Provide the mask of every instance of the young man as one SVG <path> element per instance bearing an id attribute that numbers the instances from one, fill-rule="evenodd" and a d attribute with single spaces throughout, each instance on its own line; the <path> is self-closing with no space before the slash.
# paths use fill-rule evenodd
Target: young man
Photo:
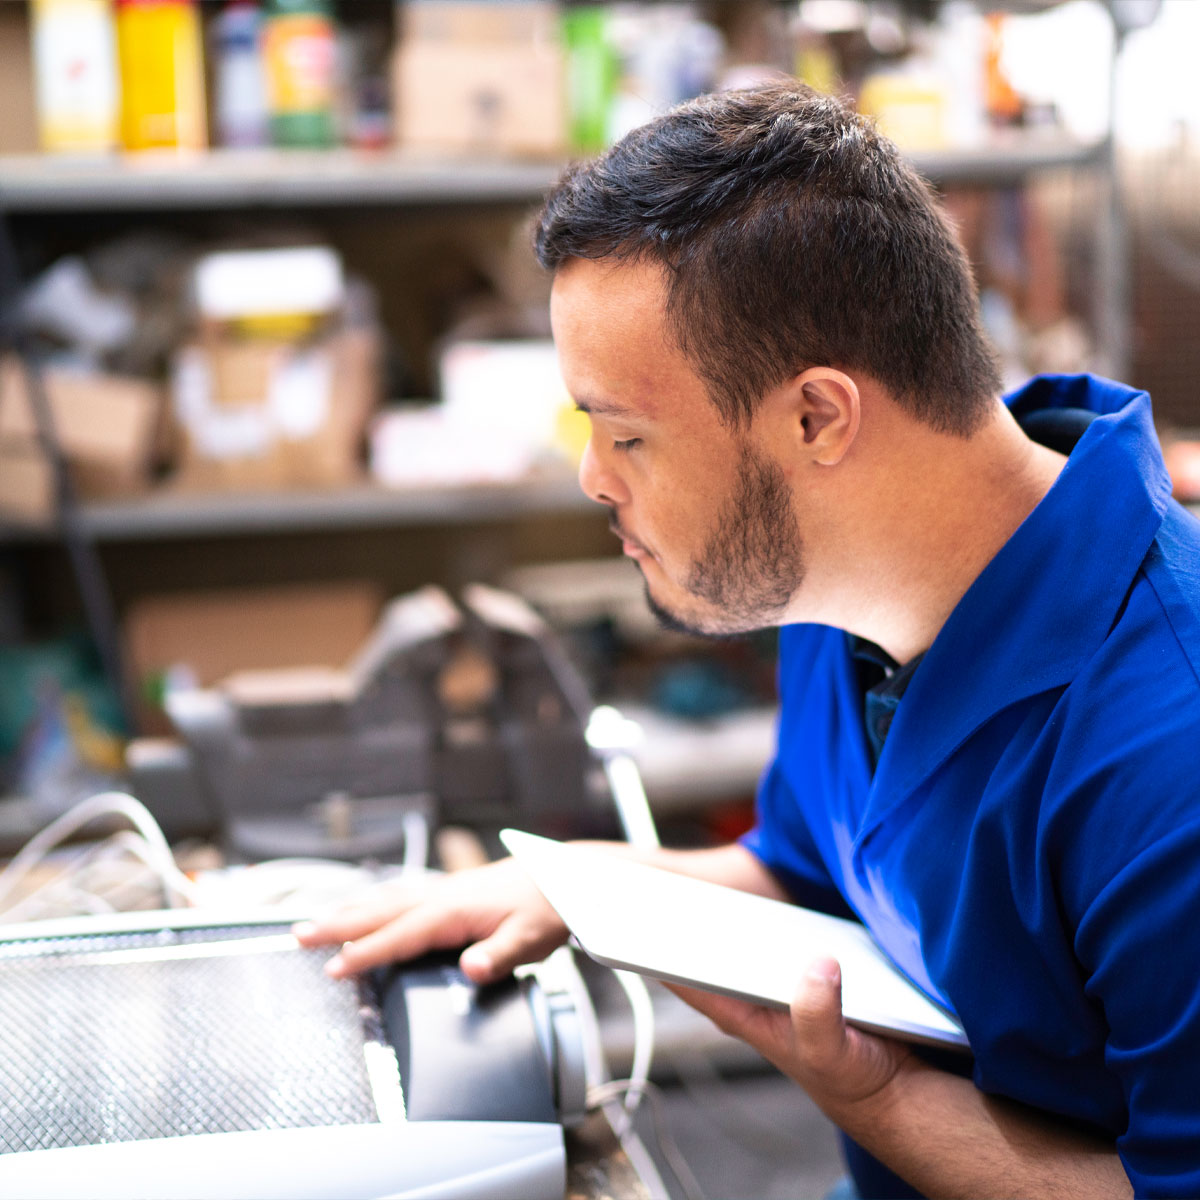
<path id="1" fill-rule="evenodd" d="M 1192 910 L 1200 848 L 1200 526 L 1171 501 L 1145 394 L 1091 377 L 1037 379 L 1005 402 L 979 325 L 968 266 L 934 199 L 887 142 L 844 106 L 798 86 L 779 85 L 699 99 L 634 132 L 600 160 L 571 169 L 548 198 L 536 239 L 540 260 L 555 273 L 551 311 L 565 379 L 593 426 L 580 477 L 643 574 L 649 602 L 667 623 L 715 635 L 781 624 L 779 750 L 760 787 L 757 828 L 738 844 L 704 852 L 661 851 L 656 860 L 676 870 L 860 918 L 909 976 L 958 1014 L 975 1054 L 967 1075 L 842 1023 L 837 964 L 811 963 L 789 1015 L 702 993 L 686 998 L 794 1077 L 848 1136 L 850 1163 L 863 1194 L 972 1196 L 1166 1196 L 1200 1196 L 1200 940 Z M 510 861 L 411 894 L 391 893 L 300 932 L 305 943 L 346 942 L 330 969 L 337 974 L 455 944 L 471 977 L 488 980 L 562 942 L 564 927 Z"/>

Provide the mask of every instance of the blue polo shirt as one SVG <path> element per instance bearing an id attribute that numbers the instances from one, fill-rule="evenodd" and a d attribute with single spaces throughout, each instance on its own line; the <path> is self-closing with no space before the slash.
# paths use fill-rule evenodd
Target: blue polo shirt
<path id="1" fill-rule="evenodd" d="M 1200 524 L 1172 500 L 1145 393 L 1090 376 L 1047 376 L 1006 398 L 1018 417 L 1053 407 L 1099 413 L 1082 434 L 1057 482 L 965 594 L 912 675 L 873 770 L 850 639 L 835 628 L 796 625 L 780 631 L 778 749 L 758 791 L 758 825 L 743 840 L 800 903 L 858 916 L 911 979 L 958 1014 L 973 1048 L 976 1086 L 1079 1122 L 1113 1140 L 1138 1196 L 1200 1196 Z"/>

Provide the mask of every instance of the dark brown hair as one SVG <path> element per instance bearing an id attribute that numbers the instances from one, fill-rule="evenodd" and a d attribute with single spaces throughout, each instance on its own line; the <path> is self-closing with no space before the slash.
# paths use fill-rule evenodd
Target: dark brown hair
<path id="1" fill-rule="evenodd" d="M 534 246 L 541 265 L 552 270 L 573 258 L 653 261 L 665 266 L 668 276 L 667 317 L 679 347 L 695 366 L 726 423 L 734 427 L 747 425 L 762 394 L 810 366 L 823 365 L 868 373 L 920 419 L 943 431 L 965 435 L 977 428 L 1001 384 L 981 323 L 969 264 L 932 191 L 874 126 L 840 101 L 790 81 L 714 94 L 684 104 L 632 132 L 596 160 L 571 166 L 551 190 L 537 223 Z"/>

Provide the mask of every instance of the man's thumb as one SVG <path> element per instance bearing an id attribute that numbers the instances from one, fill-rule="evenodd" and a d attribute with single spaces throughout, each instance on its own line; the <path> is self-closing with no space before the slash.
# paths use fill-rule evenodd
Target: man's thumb
<path id="1" fill-rule="evenodd" d="M 791 1008 L 792 1022 L 797 1038 L 811 1048 L 828 1048 L 838 1046 L 845 1032 L 841 1006 L 841 972 L 839 963 L 833 958 L 821 958 L 813 962 L 804 975 Z"/>

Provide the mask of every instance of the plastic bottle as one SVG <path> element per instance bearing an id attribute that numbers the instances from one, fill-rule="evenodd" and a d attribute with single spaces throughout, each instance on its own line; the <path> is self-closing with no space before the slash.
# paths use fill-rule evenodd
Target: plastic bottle
<path id="1" fill-rule="evenodd" d="M 617 71 L 616 56 L 609 37 L 609 16 L 607 8 L 596 3 L 566 7 L 562 17 L 563 38 L 567 52 L 567 80 L 569 140 L 572 151 L 591 154 L 602 149 L 608 144 L 609 121 L 614 95 Z"/>
<path id="2" fill-rule="evenodd" d="M 229 0 L 216 20 L 213 28 L 216 98 L 215 110 L 218 139 L 223 146 L 250 147 L 267 145 L 269 138 L 262 56 L 262 16 L 256 0 Z"/>
<path id="3" fill-rule="evenodd" d="M 264 44 L 268 108 L 272 143 L 285 147 L 329 147 L 336 142 L 335 113 L 337 52 L 336 32 L 329 0 L 267 0 Z"/>
<path id="4" fill-rule="evenodd" d="M 188 150 L 203 149 L 207 143 L 207 130 L 202 45 L 199 16 L 194 0 L 117 0 L 117 36 L 121 81 L 121 142 L 127 150 L 169 149 Z"/>
<path id="5" fill-rule="evenodd" d="M 42 149 L 55 152 L 89 152 L 113 150 L 118 141 L 119 89 L 113 20 L 108 0 L 34 0 L 32 11 L 32 40 L 39 138 Z"/>

